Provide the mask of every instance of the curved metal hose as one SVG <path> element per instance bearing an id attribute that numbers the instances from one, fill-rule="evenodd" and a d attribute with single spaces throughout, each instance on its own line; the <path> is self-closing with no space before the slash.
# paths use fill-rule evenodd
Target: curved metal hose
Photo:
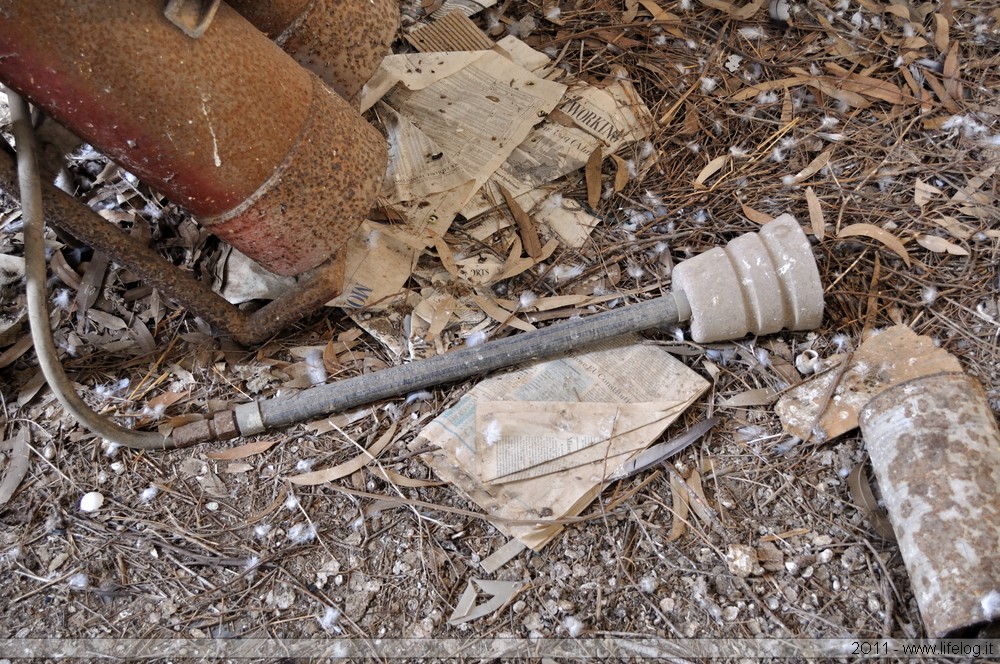
<path id="1" fill-rule="evenodd" d="M 96 434 L 124 447 L 147 450 L 173 448 L 178 446 L 174 440 L 156 433 L 136 431 L 122 427 L 93 411 L 76 392 L 59 361 L 51 334 L 47 301 L 44 235 L 44 218 L 42 206 L 41 187 L 37 164 L 37 153 L 28 104 L 8 87 L 7 94 L 12 117 L 18 165 L 18 175 L 22 210 L 27 282 L 27 298 L 29 322 L 36 355 L 46 381 L 62 405 L 83 425 Z"/>

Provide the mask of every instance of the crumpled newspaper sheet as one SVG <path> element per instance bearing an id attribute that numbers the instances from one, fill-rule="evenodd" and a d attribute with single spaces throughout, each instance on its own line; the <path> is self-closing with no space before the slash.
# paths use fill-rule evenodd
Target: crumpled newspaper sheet
<path id="1" fill-rule="evenodd" d="M 495 206 L 496 184 L 502 185 L 568 246 L 581 246 L 597 220 L 567 198 L 558 205 L 546 205 L 549 192 L 542 186 L 581 167 L 598 145 L 607 153 L 647 136 L 651 115 L 628 83 L 622 80 L 602 89 L 578 83 L 571 88 L 545 79 L 551 64 L 549 57 L 508 36 L 492 51 L 405 54 L 387 57 L 366 89 L 361 108 L 373 107 L 387 134 L 391 155 L 381 198 L 404 218 L 400 224 L 365 221 L 342 251 L 346 264 L 345 291 L 328 305 L 349 309 L 377 309 L 390 305 L 401 292 L 420 254 L 446 233 L 457 213 L 474 215 Z M 278 297 L 296 281 L 268 273 L 234 249 L 216 272 L 216 286 L 231 303 Z M 504 218 L 493 230 L 509 224 Z"/>
<path id="2" fill-rule="evenodd" d="M 440 449 L 422 456 L 440 479 L 454 484 L 496 520 L 496 528 L 538 551 L 562 530 L 559 518 L 578 516 L 606 486 L 606 479 L 635 454 L 649 445 L 708 388 L 708 382 L 663 350 L 629 335 L 559 359 L 542 362 L 480 382 L 453 407 L 431 422 L 411 444 L 411 450 L 431 445 Z"/>

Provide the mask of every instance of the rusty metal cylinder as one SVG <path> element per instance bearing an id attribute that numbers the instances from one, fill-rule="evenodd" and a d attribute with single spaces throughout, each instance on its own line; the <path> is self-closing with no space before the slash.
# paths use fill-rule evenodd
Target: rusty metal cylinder
<path id="1" fill-rule="evenodd" d="M 0 0 L 0 80 L 151 186 L 198 217 L 207 228 L 277 274 L 297 274 L 326 260 L 346 242 L 377 196 L 388 153 L 383 138 L 359 114 L 227 5 L 221 4 L 207 32 L 199 39 L 190 38 L 163 17 L 163 3 L 156 0 Z"/>
<path id="2" fill-rule="evenodd" d="M 942 373 L 902 383 L 878 395 L 861 410 L 860 424 L 876 476 L 927 631 L 932 638 L 947 636 L 972 636 L 976 630 L 1000 620 L 1000 432 L 980 383 L 962 373 Z"/>
<path id="3" fill-rule="evenodd" d="M 399 6 L 397 0 L 229 0 L 230 5 L 271 38 L 302 65 L 314 72 L 345 99 L 354 100 L 389 50 L 399 22 Z"/>

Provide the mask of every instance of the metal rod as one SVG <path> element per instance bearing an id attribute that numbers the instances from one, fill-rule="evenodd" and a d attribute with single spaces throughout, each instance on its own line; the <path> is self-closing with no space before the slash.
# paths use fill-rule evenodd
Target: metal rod
<path id="1" fill-rule="evenodd" d="M 573 319 L 542 329 L 454 351 L 415 362 L 385 369 L 374 373 L 315 387 L 296 394 L 243 405 L 236 409 L 237 422 L 243 435 L 258 433 L 268 428 L 284 426 L 381 399 L 451 382 L 479 374 L 579 349 L 598 342 L 622 335 L 677 323 L 680 319 L 678 305 L 672 293 L 655 299 L 579 319 Z"/>

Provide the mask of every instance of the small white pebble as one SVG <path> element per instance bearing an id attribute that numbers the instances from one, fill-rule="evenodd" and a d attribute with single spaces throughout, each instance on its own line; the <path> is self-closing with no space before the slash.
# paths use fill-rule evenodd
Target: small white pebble
<path id="1" fill-rule="evenodd" d="M 209 511 L 217 511 L 219 508 L 219 503 L 213 501 L 205 504 L 205 508 Z"/>
<path id="2" fill-rule="evenodd" d="M 104 502 L 104 496 L 99 492 L 93 491 L 95 492 L 88 492 L 81 498 L 79 506 L 80 510 L 86 512 L 95 512 L 100 509 Z"/>
<path id="3" fill-rule="evenodd" d="M 659 586 L 659 583 L 656 577 L 652 575 L 644 576 L 639 580 L 639 586 L 642 592 L 650 594 L 655 593 Z"/>

